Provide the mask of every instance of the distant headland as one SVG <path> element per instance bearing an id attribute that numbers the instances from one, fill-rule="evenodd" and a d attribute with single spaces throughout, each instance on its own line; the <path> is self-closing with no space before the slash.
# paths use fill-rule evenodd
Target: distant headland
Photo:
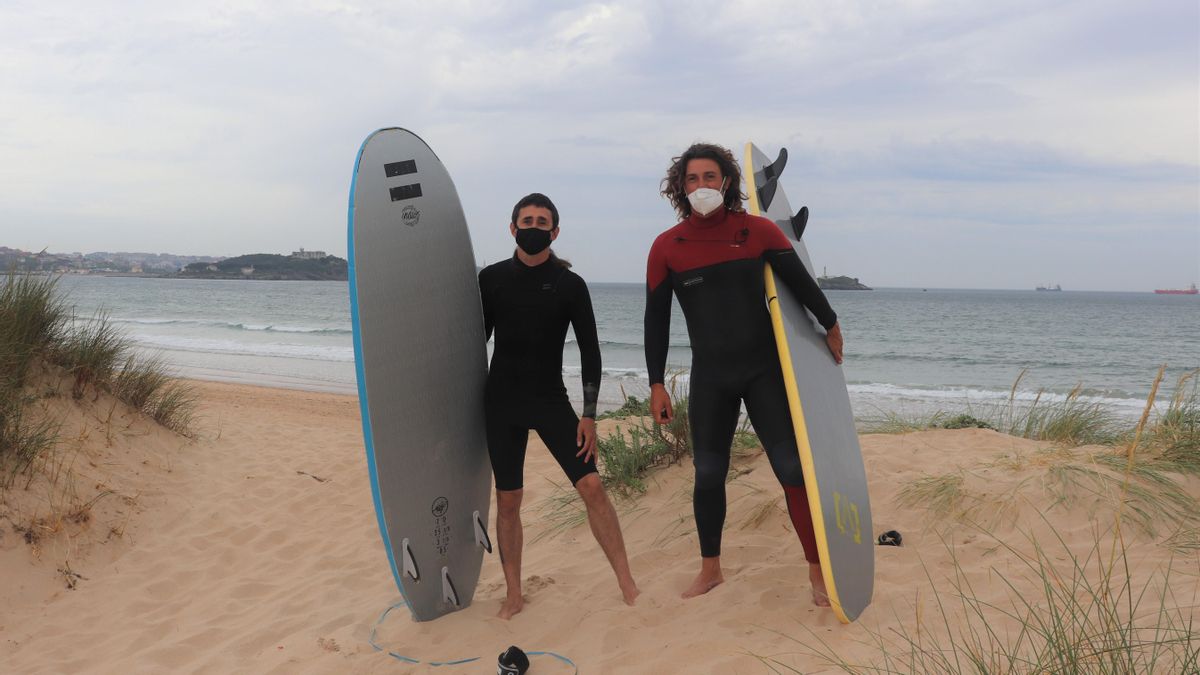
<path id="1" fill-rule="evenodd" d="M 824 275 L 817 277 L 818 286 L 824 290 L 873 290 L 873 289 L 861 283 L 858 278 L 853 278 L 846 276 L 837 276 L 831 277 Z"/>
<path id="2" fill-rule="evenodd" d="M 172 276 L 184 278 L 217 279 L 296 280 L 344 281 L 348 279 L 348 261 L 319 251 L 302 251 L 287 256 L 272 254 L 253 254 L 234 257 L 211 263 L 199 262 L 190 264 Z"/>
<path id="3" fill-rule="evenodd" d="M 31 252 L 0 246 L 0 270 L 15 270 L 19 272 L 161 278 L 288 280 L 318 280 L 345 281 L 349 278 L 347 260 L 318 251 L 307 251 L 303 248 L 288 255 L 268 254 L 252 254 L 229 258 L 217 256 L 189 256 L 160 253 L 114 252 L 68 253 Z"/>

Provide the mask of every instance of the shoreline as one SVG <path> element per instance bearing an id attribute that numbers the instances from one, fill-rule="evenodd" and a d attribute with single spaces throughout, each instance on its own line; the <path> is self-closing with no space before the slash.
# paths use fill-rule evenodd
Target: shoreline
<path id="1" fill-rule="evenodd" d="M 982 415 L 1001 407 L 1009 402 L 1011 392 L 964 387 L 960 389 L 922 389 L 880 384 L 850 384 L 849 388 L 856 420 L 861 427 L 878 418 L 890 416 L 921 418 L 940 413 L 949 415 L 964 414 Z M 357 382 L 343 382 L 275 374 L 268 374 L 195 366 L 171 366 L 174 376 L 180 379 L 319 393 L 327 393 L 357 397 L 359 392 Z M 649 393 L 648 381 L 638 377 L 604 377 L 602 382 L 598 413 L 605 413 L 622 407 L 621 393 L 645 400 Z M 1144 410 L 1146 401 L 1138 398 L 1117 398 L 1085 394 L 1078 398 L 1081 404 L 1101 406 L 1123 421 L 1136 422 Z M 1067 398 L 1062 393 L 1022 391 L 1012 401 L 1018 408 L 1035 403 L 1061 405 Z M 582 409 L 582 393 L 572 388 L 574 373 L 564 375 L 567 385 L 568 397 L 578 414 Z M 1161 412 L 1168 399 L 1160 395 L 1155 403 L 1155 410 Z M 1164 381 L 1165 391 L 1173 391 L 1174 382 Z M 681 381 L 686 388 L 687 376 L 682 372 Z"/>

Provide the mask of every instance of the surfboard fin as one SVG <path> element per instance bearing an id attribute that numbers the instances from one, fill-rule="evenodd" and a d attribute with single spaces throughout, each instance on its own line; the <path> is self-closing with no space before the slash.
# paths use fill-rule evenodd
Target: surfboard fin
<path id="1" fill-rule="evenodd" d="M 787 163 L 788 155 L 786 148 L 781 148 L 775 161 L 763 168 L 762 173 L 767 180 L 778 177 L 782 172 Z"/>
<path id="2" fill-rule="evenodd" d="M 492 544 L 488 535 L 486 526 L 483 522 L 479 511 L 475 511 L 473 515 L 475 535 L 477 544 L 483 547 L 489 554 L 492 553 Z"/>
<path id="3" fill-rule="evenodd" d="M 800 240 L 804 232 L 807 225 L 809 214 L 808 206 L 803 206 L 791 220 L 791 225 L 794 233 L 797 240 Z"/>
<path id="4" fill-rule="evenodd" d="M 410 546 L 409 539 L 405 538 L 402 542 L 402 573 L 406 574 L 416 582 L 420 582 L 420 575 L 419 570 Z"/>
<path id="5" fill-rule="evenodd" d="M 462 606 L 458 594 L 450 577 L 448 567 L 442 567 L 442 579 L 443 601 L 449 602 L 456 606 Z"/>
<path id="6" fill-rule="evenodd" d="M 778 178 L 786 165 L 788 156 L 786 148 L 781 148 L 776 160 L 761 170 L 762 180 L 755 181 L 759 184 L 758 193 L 761 211 L 765 213 L 769 208 L 778 186 Z"/>

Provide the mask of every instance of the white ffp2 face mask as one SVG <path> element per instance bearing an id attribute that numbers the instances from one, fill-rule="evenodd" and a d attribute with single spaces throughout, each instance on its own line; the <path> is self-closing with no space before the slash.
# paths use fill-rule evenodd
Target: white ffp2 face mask
<path id="1" fill-rule="evenodd" d="M 697 189 L 688 195 L 688 199 L 693 211 L 702 216 L 706 216 L 723 205 L 724 200 L 723 195 L 723 191 L 725 187 L 725 180 L 722 183 L 722 190 L 702 187 Z"/>

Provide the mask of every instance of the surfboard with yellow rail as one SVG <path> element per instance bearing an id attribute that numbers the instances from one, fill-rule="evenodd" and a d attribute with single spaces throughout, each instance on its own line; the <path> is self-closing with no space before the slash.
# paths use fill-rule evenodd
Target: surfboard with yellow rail
<path id="1" fill-rule="evenodd" d="M 874 551 L 869 497 L 864 466 L 844 375 L 827 348 L 824 330 L 784 284 L 777 284 L 769 264 L 765 272 L 766 291 L 809 500 L 824 577 L 833 611 L 844 624 L 855 620 L 870 603 L 873 591 Z M 744 170 L 750 213 L 773 220 L 788 238 L 811 275 L 814 269 L 802 238 L 808 215 L 807 206 L 794 214 L 778 180 L 788 158 L 783 148 L 774 162 L 752 143 L 745 144 Z"/>

